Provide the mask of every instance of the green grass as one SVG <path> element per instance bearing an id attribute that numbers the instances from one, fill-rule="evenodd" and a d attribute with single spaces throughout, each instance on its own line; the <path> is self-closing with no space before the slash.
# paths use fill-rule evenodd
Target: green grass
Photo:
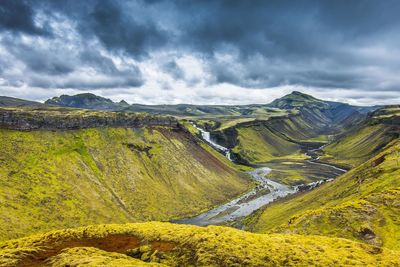
<path id="1" fill-rule="evenodd" d="M 133 264 L 159 263 L 163 266 L 348 266 L 352 265 L 361 266 L 396 266 L 400 264 L 400 252 L 380 248 L 344 239 L 318 236 L 307 236 L 292 234 L 255 234 L 226 227 L 217 226 L 203 227 L 165 223 L 153 222 L 149 223 L 116 225 L 100 225 L 81 228 L 56 231 L 45 234 L 0 243 L 0 266 L 38 266 L 46 263 L 52 266 L 100 266 L 137 266 Z"/>
<path id="2" fill-rule="evenodd" d="M 0 239 L 12 238 L 43 231 L 98 223 L 127 222 L 154 220 L 166 220 L 189 216 L 205 209 L 212 207 L 246 191 L 250 186 L 249 181 L 218 153 L 205 148 L 204 144 L 200 144 L 188 133 L 167 128 L 153 128 L 130 129 L 122 128 L 97 128 L 66 131 L 39 131 L 25 132 L 0 129 L 1 152 L 0 157 Z"/>
<path id="3" fill-rule="evenodd" d="M 391 126 L 380 123 L 372 125 L 368 124 L 363 124 L 340 138 L 340 139 L 324 148 L 325 155 L 323 155 L 320 159 L 349 167 L 354 167 L 364 162 L 372 156 L 379 152 L 379 150 L 391 141 L 396 138 L 396 131 L 398 136 L 399 130 L 393 130 Z"/>
<path id="4" fill-rule="evenodd" d="M 299 147 L 297 145 L 290 142 L 282 138 L 275 133 L 271 131 L 267 127 L 260 125 L 262 126 L 258 126 L 242 127 L 237 129 L 238 135 L 238 145 L 234 147 L 232 151 L 238 154 L 249 162 L 254 163 L 266 162 L 277 158 L 289 155 L 295 153 L 299 151 Z"/>
<path id="5" fill-rule="evenodd" d="M 236 119 L 230 119 L 222 120 L 221 125 L 215 130 L 219 130 L 220 131 L 228 128 L 233 127 L 241 123 L 250 122 L 256 120 L 256 118 L 238 118 Z"/>
<path id="6" fill-rule="evenodd" d="M 289 185 L 294 185 L 305 184 L 313 182 L 332 178 L 336 178 L 337 174 L 333 169 L 328 167 L 310 163 L 306 161 L 302 160 L 284 159 L 280 159 L 271 161 L 263 165 L 272 168 L 271 172 L 268 174 L 268 178 L 277 182 Z"/>

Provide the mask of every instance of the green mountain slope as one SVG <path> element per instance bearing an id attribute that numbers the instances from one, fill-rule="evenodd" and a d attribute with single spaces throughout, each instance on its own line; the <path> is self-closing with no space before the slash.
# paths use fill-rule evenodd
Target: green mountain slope
<path id="1" fill-rule="evenodd" d="M 34 107 L 38 107 L 43 106 L 43 104 L 38 102 L 20 99 L 18 98 L 9 97 L 5 96 L 0 96 L 0 107 L 29 107 L 27 106 Z"/>
<path id="2" fill-rule="evenodd" d="M 285 232 L 307 234 L 314 234 L 341 237 L 358 240 L 377 245 L 396 249 L 400 249 L 400 207 L 399 203 L 400 195 L 400 161 L 400 142 L 396 139 L 377 155 L 363 164 L 334 180 L 313 191 L 297 195 L 277 202 L 267 207 L 256 220 L 252 230 L 259 232 Z"/>
<path id="3" fill-rule="evenodd" d="M 232 150 L 235 154 L 239 156 L 241 160 L 244 160 L 250 163 L 255 163 L 266 162 L 281 157 L 287 156 L 299 151 L 300 146 L 282 137 L 281 133 L 276 132 L 268 127 L 267 123 L 263 124 L 259 125 L 244 126 L 236 128 L 238 136 L 237 140 L 237 144 Z"/>
<path id="4" fill-rule="evenodd" d="M 348 118 L 357 115 L 361 116 L 361 115 L 373 110 L 377 107 L 358 107 L 343 103 L 322 100 L 306 94 L 297 91 L 293 91 L 292 93 L 280 98 L 273 101 L 268 106 L 283 109 L 295 109 L 308 115 L 314 120 L 314 123 L 324 123 L 339 124 L 344 121 Z"/>
<path id="5" fill-rule="evenodd" d="M 265 120 L 256 120 L 239 123 L 227 128 L 213 132 L 213 134 L 218 142 L 232 148 L 232 151 L 239 161 L 241 161 L 253 164 L 265 162 L 281 158 L 304 158 L 301 148 L 312 143 L 317 147 L 319 142 L 322 145 L 326 141 L 327 136 L 322 134 L 325 126 L 318 127 L 314 125 L 300 114 L 290 114 L 268 118 Z"/>
<path id="6" fill-rule="evenodd" d="M 400 264 L 400 252 L 387 249 L 382 249 L 372 246 L 343 239 L 318 236 L 284 235 L 279 234 L 263 235 L 250 233 L 225 227 L 201 227 L 153 222 L 149 223 L 118 225 L 102 225 L 51 232 L 46 234 L 0 243 L 0 266 L 127 266 L 351 266 L 396 266 Z"/>
<path id="7" fill-rule="evenodd" d="M 398 106 L 391 106 L 379 109 L 369 115 L 368 118 L 361 123 L 339 137 L 336 141 L 324 148 L 325 155 L 321 157 L 322 160 L 350 167 L 356 166 L 364 162 L 372 156 L 376 154 L 391 141 L 400 137 L 400 109 Z"/>
<path id="8" fill-rule="evenodd" d="M 21 131 L 6 129 L 0 129 L 1 152 L 0 157 L 0 211 L 0 239 L 17 237 L 31 233 L 53 229 L 99 223 L 157 220 L 166 220 L 190 215 L 211 207 L 245 191 L 249 188 L 249 181 L 232 166 L 223 156 L 212 150 L 184 129 L 164 126 L 145 126 L 140 128 L 108 127 L 67 130 L 51 129 L 47 130 Z"/>

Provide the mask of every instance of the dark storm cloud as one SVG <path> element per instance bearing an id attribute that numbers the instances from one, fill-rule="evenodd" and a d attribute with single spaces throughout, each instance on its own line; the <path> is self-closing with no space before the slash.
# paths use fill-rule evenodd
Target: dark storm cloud
<path id="1" fill-rule="evenodd" d="M 157 23 L 157 18 L 150 16 L 146 16 L 146 4 L 141 1 L 96 0 L 76 1 L 44 0 L 37 3 L 37 8 L 51 12 L 57 12 L 66 16 L 76 23 L 79 30 L 84 38 L 96 37 L 106 48 L 118 52 L 124 52 L 135 58 L 140 59 L 145 58 L 151 50 L 161 47 L 167 44 L 170 35 Z M 134 5 L 128 7 L 129 2 Z"/>
<path id="2" fill-rule="evenodd" d="M 40 47 L 25 44 L 15 43 L 15 39 L 10 39 L 8 38 L 2 41 L 9 48 L 9 52 L 10 52 L 19 59 L 23 61 L 29 69 L 39 73 L 53 75 L 58 75 L 70 73 L 74 70 L 74 62 L 68 60 L 65 55 L 57 53 L 52 53 L 48 49 L 44 49 Z"/>
<path id="3" fill-rule="evenodd" d="M 181 38 L 191 44 L 192 48 L 207 53 L 211 59 L 217 51 L 224 52 L 225 47 L 235 47 L 239 53 L 238 63 L 246 65 L 237 73 L 234 69 L 226 70 L 229 66 L 213 67 L 217 82 L 230 82 L 247 87 L 257 86 L 262 87 L 276 86 L 278 84 L 299 84 L 307 86 L 353 88 L 355 85 L 362 88 L 374 88 L 375 84 L 364 84 L 365 76 L 371 75 L 361 66 L 376 66 L 376 58 L 357 55 L 355 49 L 377 45 L 384 48 L 396 47 L 400 40 L 398 29 L 399 25 L 398 12 L 400 5 L 399 1 L 384 1 L 379 3 L 372 1 L 264 1 L 212 1 L 206 2 L 200 1 L 190 5 L 185 1 L 175 6 L 183 11 L 178 14 L 185 14 L 183 20 L 187 21 Z M 248 72 L 249 60 L 256 53 L 268 60 L 269 65 L 260 65 L 256 76 L 252 70 L 245 76 L 242 72 Z M 336 73 L 338 68 L 346 72 L 351 73 L 352 77 Z M 386 33 L 391 35 L 389 42 L 378 42 L 385 37 Z M 384 70 L 389 62 L 383 62 L 377 65 Z M 297 69 L 288 69 L 288 65 L 298 65 Z M 395 68 L 399 69 L 400 65 L 396 64 Z M 278 66 L 280 70 L 270 65 Z"/>
<path id="4" fill-rule="evenodd" d="M 156 63 L 176 81 L 184 80 L 189 87 L 202 83 L 197 77 L 195 81 L 190 80 L 187 70 L 178 65 L 176 61 L 180 56 L 191 55 L 201 60 L 207 73 L 204 84 L 211 85 L 227 83 L 249 88 L 265 88 L 284 85 L 297 85 L 322 89 L 341 88 L 352 90 L 364 90 L 399 91 L 400 82 L 396 75 L 400 70 L 400 20 L 398 16 L 400 2 L 395 0 L 376 1 L 366 0 L 347 1 L 343 0 L 329 1 L 305 0 L 298 1 L 264 0 L 243 1 L 235 0 L 202 1 L 176 0 L 139 0 L 135 1 L 109 0 L 66 1 L 56 0 L 26 1 L 20 0 L 2 0 L 0 4 L 0 36 L 4 50 L 22 62 L 29 71 L 24 77 L 6 76 L 3 65 L 3 78 L 28 81 L 30 86 L 84 89 L 96 88 L 139 87 L 146 83 L 146 78 L 138 66 L 158 53 L 173 53 L 173 58 Z M 98 80 L 91 80 L 85 76 L 69 77 L 82 69 L 96 72 Z M 24 42 L 20 35 L 37 37 L 30 43 Z M 65 30 L 69 24 L 74 30 Z M 166 86 L 164 81 L 160 81 L 161 87 Z"/>
<path id="5" fill-rule="evenodd" d="M 2 30 L 14 32 L 21 32 L 31 34 L 38 34 L 42 35 L 44 34 L 48 34 L 48 30 L 44 27 L 41 28 L 36 25 L 34 19 L 34 11 L 30 5 L 33 3 L 27 1 L 7 0 L 2 0 L 0 4 L 0 29 Z"/>
<path id="6" fill-rule="evenodd" d="M 153 21 L 145 21 L 141 22 L 135 19 L 135 14 L 130 15 L 129 13 L 125 14 L 122 7 L 115 1 L 99 1 L 96 5 L 93 11 L 88 18 L 88 27 L 91 27 L 96 35 L 104 44 L 108 49 L 122 49 L 129 53 L 135 57 L 145 55 L 148 50 L 159 47 L 166 43 L 167 39 L 166 33 L 161 30 L 155 25 Z"/>

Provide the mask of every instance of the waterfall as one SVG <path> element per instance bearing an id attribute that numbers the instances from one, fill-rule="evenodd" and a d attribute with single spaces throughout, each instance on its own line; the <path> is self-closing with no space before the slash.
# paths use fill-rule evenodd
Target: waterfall
<path id="1" fill-rule="evenodd" d="M 205 130 L 200 128 L 193 123 L 192 122 L 193 127 L 200 131 L 202 138 L 213 147 L 218 150 L 223 152 L 228 160 L 232 161 L 231 156 L 230 149 L 229 149 L 218 144 L 211 139 L 211 137 L 210 132 L 206 131 Z"/>

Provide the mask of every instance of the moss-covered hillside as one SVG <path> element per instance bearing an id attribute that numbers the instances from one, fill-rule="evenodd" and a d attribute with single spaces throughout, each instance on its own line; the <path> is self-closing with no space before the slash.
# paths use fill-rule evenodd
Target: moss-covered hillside
<path id="1" fill-rule="evenodd" d="M 322 160 L 350 167 L 354 167 L 364 162 L 376 154 L 391 141 L 400 137 L 400 106 L 388 106 L 377 110 L 369 115 L 367 119 L 341 136 L 336 141 L 324 148 L 325 153 L 321 158 Z"/>
<path id="2" fill-rule="evenodd" d="M 250 163 L 255 163 L 266 162 L 277 158 L 287 156 L 297 152 L 301 149 L 298 144 L 291 142 L 285 138 L 283 138 L 281 134 L 272 130 L 266 125 L 254 125 L 236 128 L 238 134 L 237 145 L 231 150 L 242 159 Z"/>
<path id="3" fill-rule="evenodd" d="M 232 150 L 235 153 L 243 160 L 252 163 L 260 163 L 282 158 L 288 158 L 295 159 L 304 158 L 301 148 L 311 142 L 316 143 L 320 142 L 321 144 L 326 141 L 327 135 L 321 134 L 322 128 L 317 127 L 301 115 L 291 114 L 291 115 L 272 118 L 268 120 L 251 122 L 237 125 L 234 130 L 237 134 L 236 144 Z M 227 128 L 226 133 L 230 133 Z"/>
<path id="4" fill-rule="evenodd" d="M 227 200 L 247 190 L 249 186 L 249 180 L 234 169 L 224 157 L 211 149 L 205 149 L 201 141 L 182 129 L 165 127 L 123 128 L 113 128 L 107 127 L 62 131 L 58 130 L 54 131 L 42 130 L 28 132 L 5 129 L 0 129 L 0 239 L 16 238 L 27 234 L 55 229 L 101 223 L 114 223 L 153 220 L 167 220 L 180 217 L 188 216 Z"/>
<path id="5" fill-rule="evenodd" d="M 58 231 L 0 243 L 0 266 L 7 266 L 181 266 L 351 266 L 398 266 L 400 262 L 400 252 L 376 247 L 343 239 L 318 236 L 284 235 L 280 234 L 263 235 L 250 233 L 225 227 L 201 227 L 153 222 L 149 223 L 117 225 L 102 225 Z"/>
<path id="6" fill-rule="evenodd" d="M 312 191 L 281 200 L 266 207 L 254 220 L 252 229 L 257 232 L 277 232 L 322 235 L 347 238 L 394 249 L 400 249 L 400 140 L 395 140 L 373 158 L 336 179 Z"/>

